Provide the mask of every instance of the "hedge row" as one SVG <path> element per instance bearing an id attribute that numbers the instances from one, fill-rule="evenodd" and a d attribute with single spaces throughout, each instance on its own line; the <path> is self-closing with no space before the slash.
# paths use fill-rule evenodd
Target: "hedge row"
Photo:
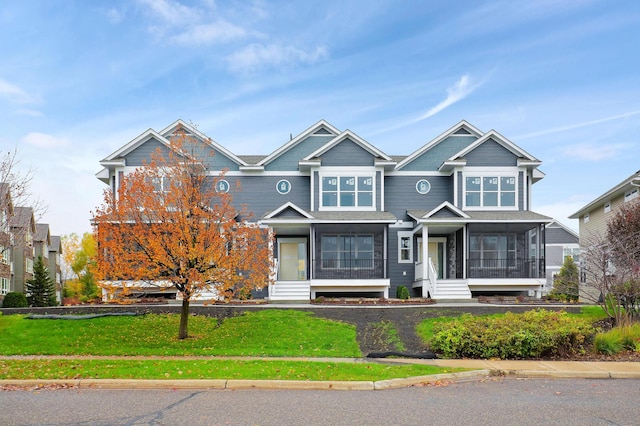
<path id="1" fill-rule="evenodd" d="M 434 325 L 434 333 L 430 343 L 431 350 L 442 356 L 449 358 L 479 358 L 522 359 L 573 353 L 584 353 L 586 344 L 592 341 L 597 330 L 582 319 L 569 316 L 566 312 L 557 312 L 540 309 L 518 314 L 509 312 L 499 317 L 473 316 L 466 314 L 454 320 Z"/>

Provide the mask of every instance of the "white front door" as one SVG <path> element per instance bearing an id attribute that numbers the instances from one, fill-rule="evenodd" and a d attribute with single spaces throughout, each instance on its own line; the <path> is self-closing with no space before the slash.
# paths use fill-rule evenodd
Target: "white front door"
<path id="1" fill-rule="evenodd" d="M 283 281 L 298 281 L 307 279 L 306 254 L 306 240 L 302 239 L 278 239 L 278 280 Z"/>

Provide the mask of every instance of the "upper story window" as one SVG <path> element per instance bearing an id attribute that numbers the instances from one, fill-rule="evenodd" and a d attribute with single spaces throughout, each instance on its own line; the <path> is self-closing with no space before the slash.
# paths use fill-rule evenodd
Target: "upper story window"
<path id="1" fill-rule="evenodd" d="M 635 188 L 625 192 L 624 201 L 627 202 L 632 200 L 638 197 L 639 189 L 637 188 Z"/>
<path id="2" fill-rule="evenodd" d="M 373 174 L 363 175 L 323 175 L 321 178 L 321 208 L 328 209 L 332 208 L 343 209 L 364 209 L 369 210 L 374 208 L 374 178 Z"/>
<path id="3" fill-rule="evenodd" d="M 169 192 L 171 181 L 169 177 L 157 177 L 152 179 L 152 183 L 154 190 L 154 192 L 159 193 L 164 193 Z"/>
<path id="4" fill-rule="evenodd" d="M 606 202 L 604 205 L 604 213 L 609 213 L 611 210 L 611 202 Z"/>
<path id="5" fill-rule="evenodd" d="M 516 177 L 513 175 L 503 176 L 491 175 L 484 175 L 472 176 L 467 175 L 464 180 L 465 188 L 465 208 L 516 208 Z"/>

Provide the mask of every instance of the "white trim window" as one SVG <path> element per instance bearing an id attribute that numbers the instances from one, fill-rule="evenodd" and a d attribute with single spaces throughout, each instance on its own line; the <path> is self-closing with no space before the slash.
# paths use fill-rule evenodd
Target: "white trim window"
<path id="1" fill-rule="evenodd" d="M 611 210 L 611 202 L 609 201 L 604 204 L 604 213 L 609 213 Z"/>
<path id="2" fill-rule="evenodd" d="M 326 210 L 334 209 L 353 210 L 375 210 L 375 173 L 369 173 L 360 175 L 356 174 L 320 174 L 320 208 Z"/>
<path id="3" fill-rule="evenodd" d="M 633 189 L 626 191 L 624 197 L 624 201 L 627 202 L 632 200 L 638 197 L 639 189 L 640 188 L 633 188 Z"/>
<path id="4" fill-rule="evenodd" d="M 7 265 L 10 264 L 10 249 L 11 248 L 7 247 L 0 246 L 0 262 Z"/>
<path id="5" fill-rule="evenodd" d="M 161 177 L 156 177 L 152 178 L 152 184 L 154 188 L 154 193 L 165 193 L 169 192 L 170 188 L 171 182 L 170 178 L 168 176 L 165 176 Z"/>
<path id="6" fill-rule="evenodd" d="M 410 231 L 399 231 L 398 234 L 398 263 L 413 263 L 413 233 Z"/>
<path id="7" fill-rule="evenodd" d="M 9 292 L 9 289 L 10 283 L 8 278 L 0 278 L 0 294 L 5 295 Z"/>
<path id="8" fill-rule="evenodd" d="M 464 205 L 466 209 L 517 209 L 517 175 L 513 174 L 503 175 L 493 174 L 495 175 L 473 174 L 464 176 Z"/>

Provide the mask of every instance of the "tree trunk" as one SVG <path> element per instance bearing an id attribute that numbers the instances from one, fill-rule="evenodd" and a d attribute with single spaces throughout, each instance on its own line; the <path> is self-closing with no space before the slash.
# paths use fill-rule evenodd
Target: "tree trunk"
<path id="1" fill-rule="evenodd" d="M 184 339 L 188 337 L 188 330 L 189 308 L 189 304 L 190 302 L 188 297 L 183 296 L 182 304 L 180 322 L 178 339 Z"/>

